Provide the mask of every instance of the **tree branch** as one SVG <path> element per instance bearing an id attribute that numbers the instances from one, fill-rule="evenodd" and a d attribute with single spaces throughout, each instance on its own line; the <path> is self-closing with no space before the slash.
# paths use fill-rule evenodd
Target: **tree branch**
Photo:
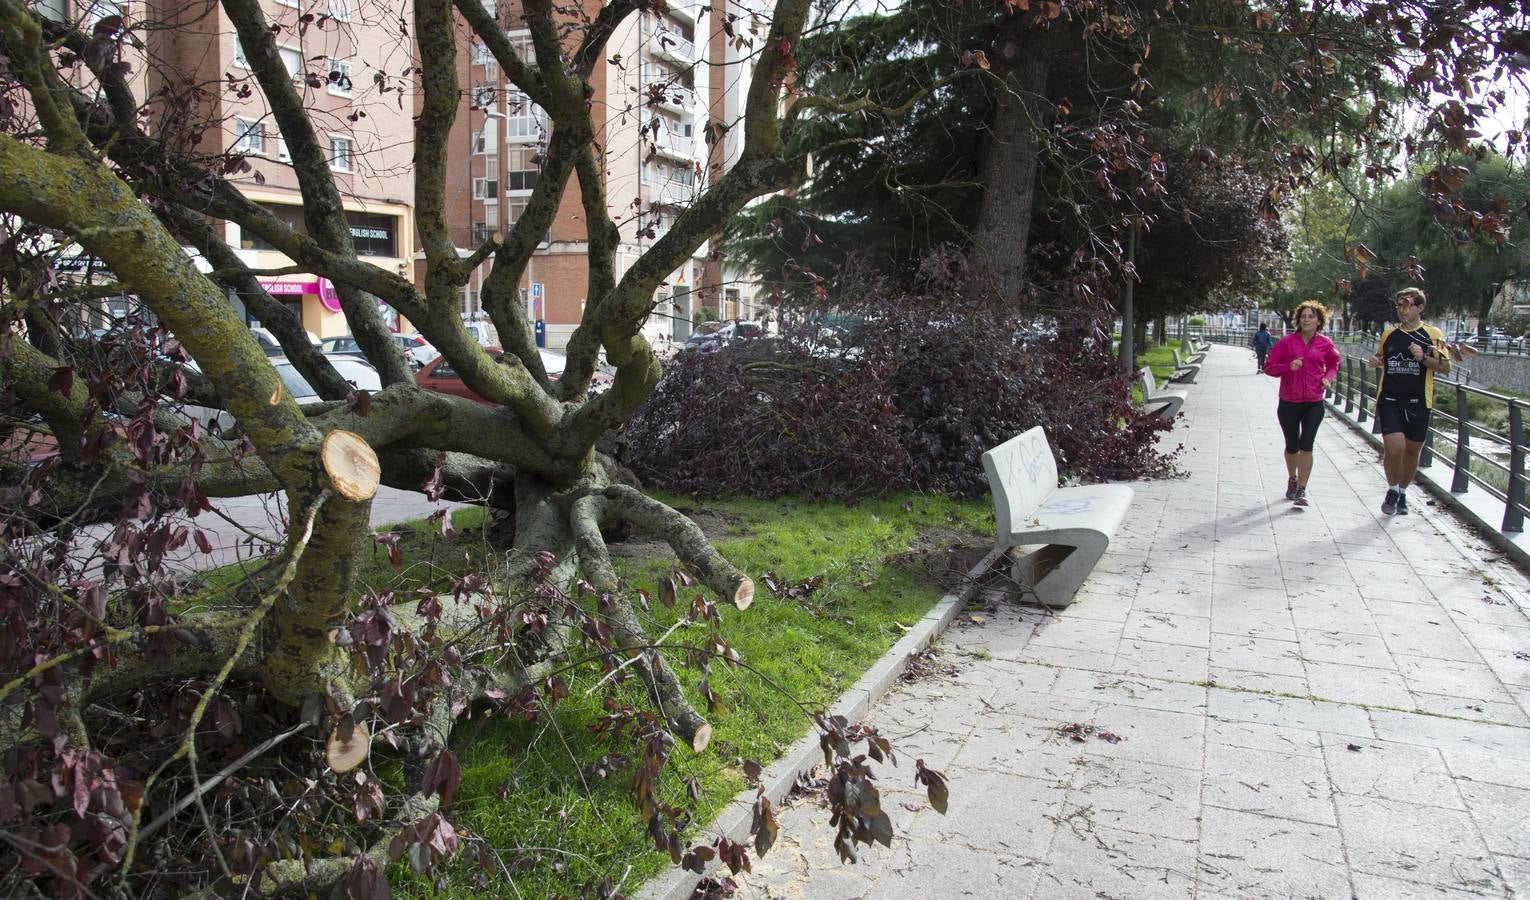
<path id="1" fill-rule="evenodd" d="M 696 753 L 703 752 L 710 741 L 712 727 L 694 709 L 686 699 L 678 680 L 653 647 L 653 641 L 638 621 L 629 601 L 621 590 L 599 528 L 604 499 L 596 496 L 584 496 L 574 501 L 570 513 L 570 524 L 579 554 L 580 564 L 593 586 L 602 594 L 600 615 L 611 625 L 618 645 L 633 656 L 633 666 L 649 691 L 650 696 L 673 733 L 685 739 Z"/>
<path id="2" fill-rule="evenodd" d="M 753 602 L 754 586 L 753 581 L 736 569 L 712 546 L 699 527 L 685 515 L 629 486 L 612 484 L 600 491 L 607 502 L 605 511 L 608 515 L 622 520 L 644 532 L 658 536 L 669 544 L 679 559 L 695 570 L 701 582 L 721 598 L 731 602 L 740 610 L 746 610 Z"/>

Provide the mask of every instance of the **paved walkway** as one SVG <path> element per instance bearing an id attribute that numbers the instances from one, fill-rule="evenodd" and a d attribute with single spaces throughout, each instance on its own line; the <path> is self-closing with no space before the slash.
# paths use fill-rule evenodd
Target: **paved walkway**
<path id="1" fill-rule="evenodd" d="M 1305 512 L 1285 502 L 1274 380 L 1256 375 L 1248 352 L 1213 348 L 1171 439 L 1184 442 L 1187 479 L 1142 484 L 1125 528 L 1071 607 L 1057 615 L 1009 604 L 949 632 L 940 644 L 959 672 L 900 687 L 876 705 L 868 719 L 892 738 L 902 765 L 883 769 L 883 803 L 899 834 L 892 847 L 869 849 L 858 866 L 838 863 L 825 813 L 808 797 L 784 809 L 779 843 L 742 881 L 740 896 L 755 898 L 1381 897 L 1530 896 L 1530 629 L 1525 578 L 1418 492 L 1410 516 L 1386 519 L 1378 513 L 1384 486 L 1375 452 L 1339 422 L 1325 420 Z M 941 817 L 911 786 L 914 757 L 947 772 L 952 787 L 949 814 Z M 1095 730 L 1080 743 L 1059 731 L 1075 722 Z"/>

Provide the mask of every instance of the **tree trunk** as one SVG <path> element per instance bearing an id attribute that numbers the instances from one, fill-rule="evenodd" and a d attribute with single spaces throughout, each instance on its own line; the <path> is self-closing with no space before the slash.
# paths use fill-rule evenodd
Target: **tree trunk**
<path id="1" fill-rule="evenodd" d="M 1045 96 L 1051 64 L 1045 33 L 1013 34 L 1001 43 L 994 71 L 1002 79 L 996 88 L 995 106 L 982 153 L 980 182 L 986 187 L 973 237 L 980 258 L 988 267 L 995 287 L 1007 301 L 1017 298 L 1025 285 L 1027 249 L 1041 141 L 1050 109 Z"/>

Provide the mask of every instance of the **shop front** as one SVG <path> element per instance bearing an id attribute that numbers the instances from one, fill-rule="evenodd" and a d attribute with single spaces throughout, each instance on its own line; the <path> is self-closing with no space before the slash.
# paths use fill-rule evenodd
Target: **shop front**
<path id="1" fill-rule="evenodd" d="M 350 333 L 350 327 L 343 313 L 338 294 L 332 282 L 325 278 L 310 276 L 289 276 L 278 279 L 259 279 L 260 286 L 274 299 L 289 307 L 301 320 L 305 329 L 322 338 Z M 390 331 L 399 332 L 405 323 L 396 310 L 379 300 L 379 309 Z"/>

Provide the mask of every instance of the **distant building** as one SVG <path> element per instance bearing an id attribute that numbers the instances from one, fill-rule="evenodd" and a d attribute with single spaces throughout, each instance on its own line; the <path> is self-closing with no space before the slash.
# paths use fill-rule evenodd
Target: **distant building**
<path id="1" fill-rule="evenodd" d="M 740 118 L 750 70 L 742 51 L 716 25 L 711 6 L 689 0 L 629 17 L 613 34 L 592 78 L 594 115 L 610 216 L 620 225 L 621 241 L 616 260 L 618 278 L 670 227 L 681 210 L 739 157 L 741 129 L 727 130 L 721 142 L 707 143 L 708 124 L 731 125 Z M 464 255 L 495 233 L 507 234 L 523 213 L 537 181 L 549 134 L 548 116 L 508 82 L 488 50 L 463 30 L 458 75 L 466 90 L 449 142 L 450 162 L 446 201 L 451 237 Z M 555 219 L 522 278 L 520 298 L 529 321 L 544 320 L 549 347 L 563 347 L 580 321 L 587 298 L 589 247 L 577 178 L 571 178 Z M 711 242 L 701 245 L 655 294 L 655 309 L 643 329 L 650 341 L 684 340 L 703 305 L 718 311 L 723 318 L 753 316 L 757 310 L 755 283 L 745 270 L 714 257 Z M 493 265 L 488 261 L 475 272 L 461 294 L 461 312 L 470 318 L 482 315 L 481 289 Z M 522 59 L 535 59 L 528 30 L 508 31 Z M 517 23 L 520 9 L 509 4 L 496 10 L 501 22 Z M 730 1 L 727 9 L 744 17 L 744 8 Z M 592 17 L 602 4 L 587 2 Z M 736 31 L 747 33 L 747 17 Z"/>

